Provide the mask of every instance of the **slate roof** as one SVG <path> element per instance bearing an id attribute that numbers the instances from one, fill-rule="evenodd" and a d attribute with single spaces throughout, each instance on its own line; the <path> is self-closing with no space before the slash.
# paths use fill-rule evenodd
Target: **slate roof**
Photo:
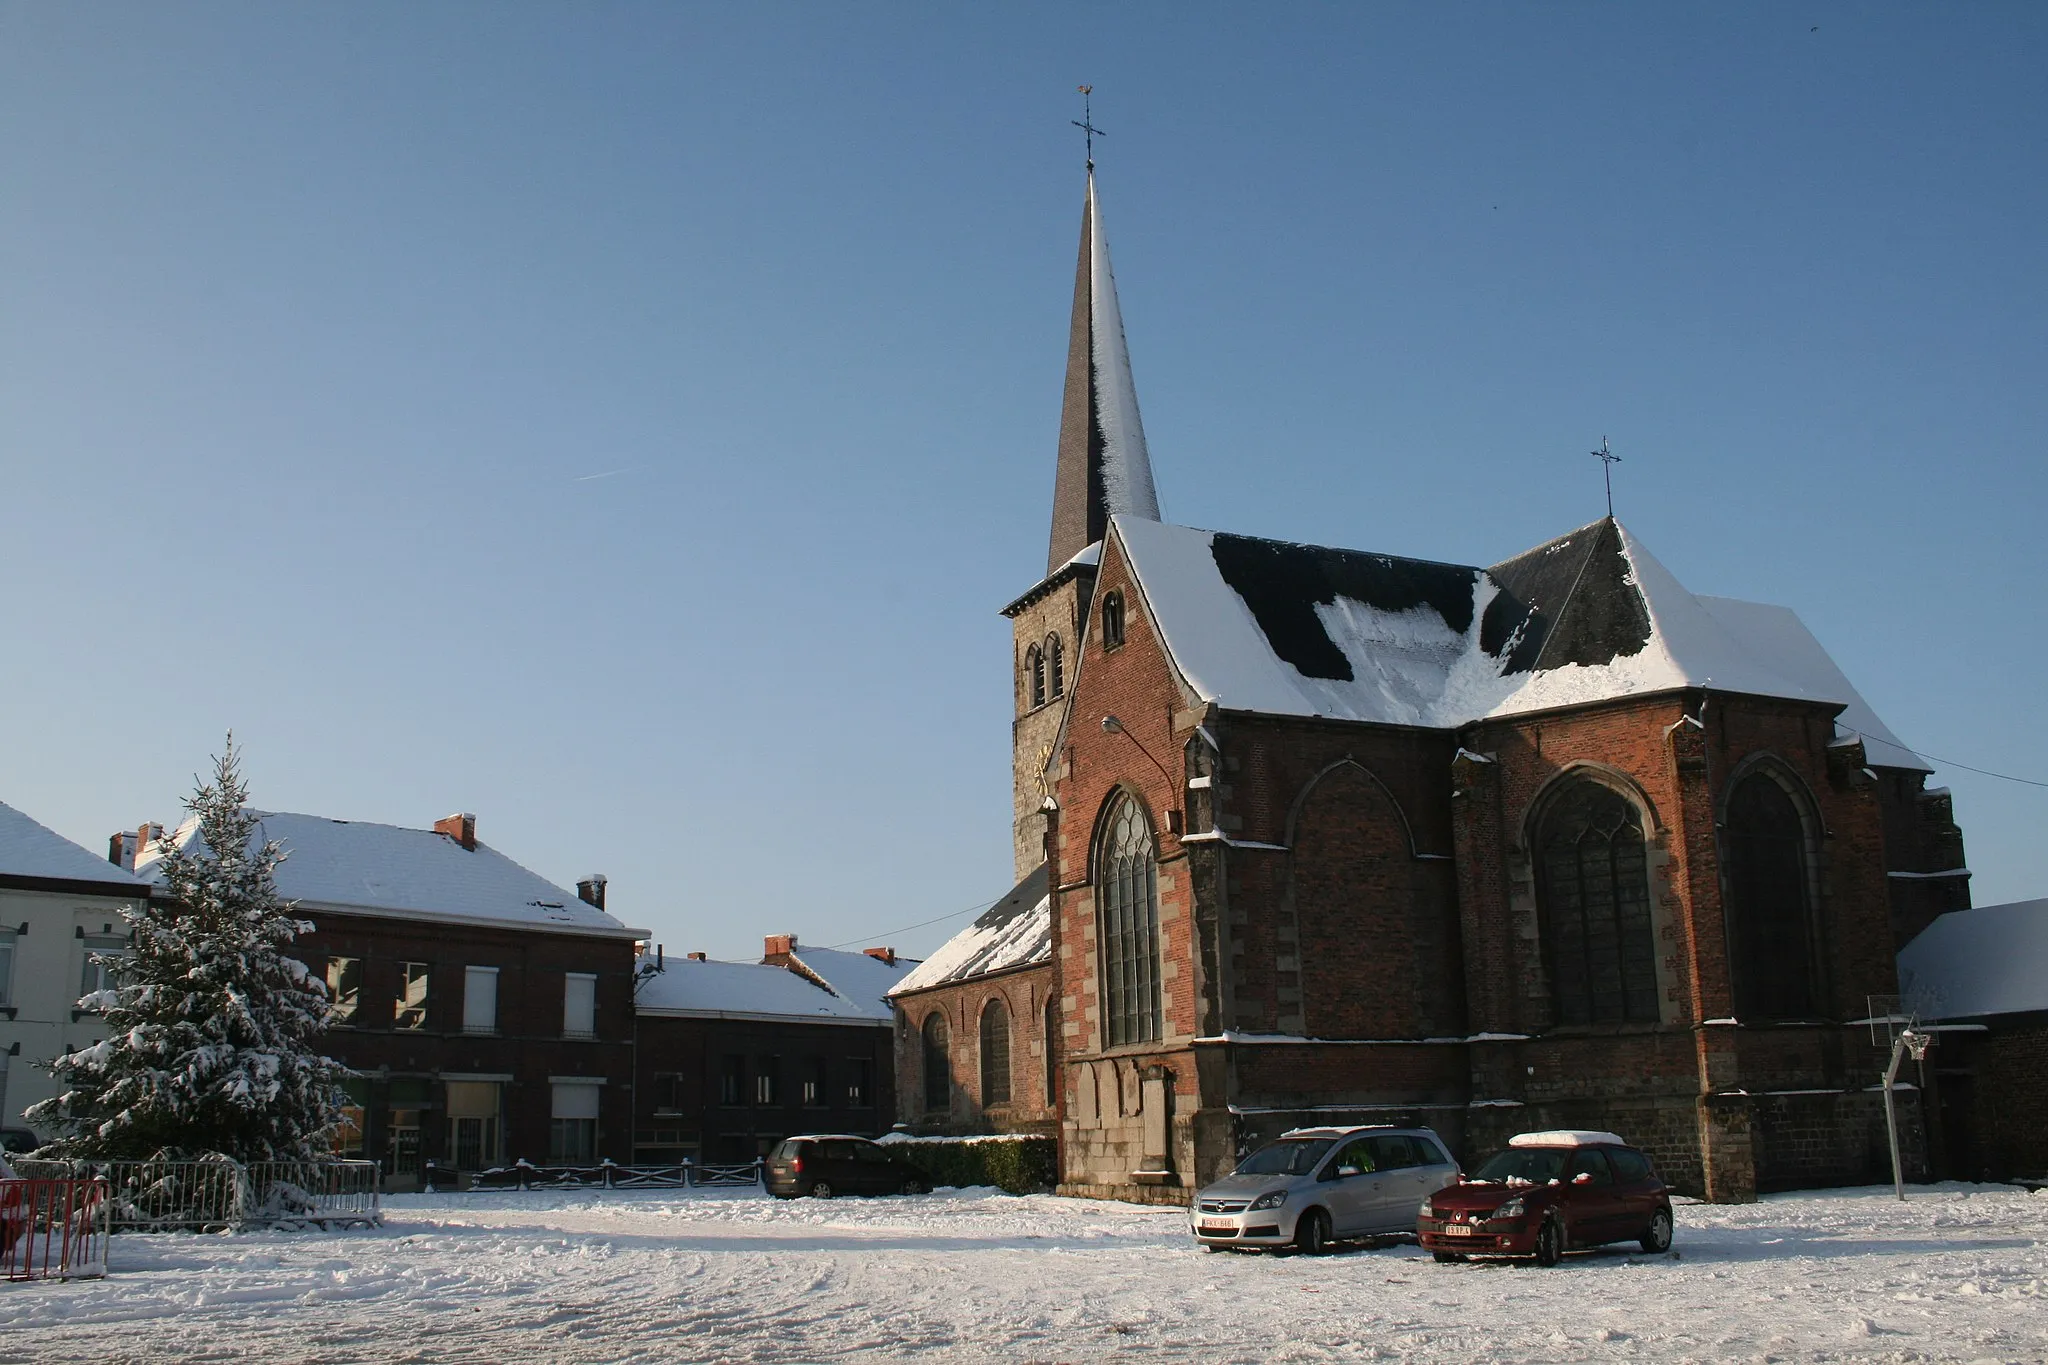
<path id="1" fill-rule="evenodd" d="M 998 902 L 909 973 L 891 990 L 894 997 L 1016 968 L 1042 964 L 1051 960 L 1051 925 L 1047 867 L 1042 863 Z"/>
<path id="2" fill-rule="evenodd" d="M 892 1020 L 889 1010 L 839 994 L 786 967 L 760 964 L 683 959 L 668 960 L 663 971 L 647 978 L 638 988 L 634 1005 L 639 1013 L 668 1017 L 713 1018 L 840 1023 L 886 1027 Z"/>
<path id="3" fill-rule="evenodd" d="M 310 908 L 456 923 L 486 924 L 539 930 L 638 939 L 646 936 L 479 841 L 472 851 L 451 836 L 434 831 L 292 813 L 262 813 L 251 842 L 275 838 L 288 855 L 275 874 L 279 893 Z M 137 851 L 136 875 L 152 880 L 162 857 L 162 840 Z M 180 846 L 200 844 L 196 819 L 189 819 L 166 838 Z"/>
<path id="4" fill-rule="evenodd" d="M 1931 1021 L 2048 1011 L 2048 898 L 1948 912 L 1938 917 L 1898 953 L 1901 995 L 1907 1007 Z"/>
<path id="5" fill-rule="evenodd" d="M 1871 761 L 1886 766 L 1926 769 L 1883 725 L 1795 615 L 1784 608 L 1693 595 L 1619 523 L 1606 518 L 1487 569 L 1217 533 L 1117 515 L 1111 525 L 1177 671 L 1199 697 L 1229 710 L 1452 729 L 1482 719 L 1691 687 L 1843 705 L 1838 724 L 1872 738 Z"/>
<path id="6" fill-rule="evenodd" d="M 148 885 L 118 866 L 49 829 L 17 809 L 0 802 L 0 876 L 91 884 L 99 888 L 136 895 L 145 894 Z"/>
<path id="7" fill-rule="evenodd" d="M 877 1019 L 890 1020 L 893 1015 L 888 999 L 891 990 L 919 964 L 913 959 L 899 958 L 893 964 L 863 953 L 798 946 L 790 954 L 791 961 L 823 981 L 832 991 Z"/>

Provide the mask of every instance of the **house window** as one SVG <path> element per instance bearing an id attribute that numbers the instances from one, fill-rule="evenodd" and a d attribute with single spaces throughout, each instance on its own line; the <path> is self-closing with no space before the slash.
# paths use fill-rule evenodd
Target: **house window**
<path id="1" fill-rule="evenodd" d="M 113 990 L 117 986 L 121 962 L 131 954 L 127 937 L 107 935 L 87 935 L 83 941 L 84 953 L 80 983 L 80 1008 L 99 1009 L 99 1005 L 88 1006 L 83 1004 L 84 998 L 99 992 Z"/>
<path id="2" fill-rule="evenodd" d="M 1588 779 L 1571 781 L 1550 804 L 1541 821 L 1537 844 L 1538 900 L 1556 1019 L 1567 1024 L 1634 1021 L 1655 1022 L 1659 1016 L 1645 835 L 1635 806 L 1614 789 Z"/>
<path id="3" fill-rule="evenodd" d="M 1199 731 L 1188 739 L 1184 748 L 1185 791 L 1183 804 L 1186 814 L 1185 830 L 1189 833 L 1206 833 L 1215 830 L 1214 813 L 1215 752 Z"/>
<path id="4" fill-rule="evenodd" d="M 596 1034 L 596 976 L 592 974 L 570 973 L 564 977 L 564 1016 L 563 1035 L 568 1038 L 594 1038 Z"/>
<path id="5" fill-rule="evenodd" d="M 778 1103 L 779 1058 L 767 1057 L 758 1060 L 755 1074 L 754 1103 L 758 1106 L 772 1106 Z"/>
<path id="6" fill-rule="evenodd" d="M 1125 641 L 1124 601 L 1120 591 L 1110 591 L 1104 595 L 1100 611 L 1101 632 L 1104 650 L 1112 650 L 1121 646 Z"/>
<path id="7" fill-rule="evenodd" d="M 1059 1018 L 1056 1001 L 1049 995 L 1044 1008 L 1043 1031 L 1044 1091 L 1046 1109 L 1053 1110 L 1057 1103 L 1057 1080 L 1056 1041 L 1059 1036 Z"/>
<path id="8" fill-rule="evenodd" d="M 333 1155 L 341 1159 L 360 1159 L 364 1156 L 365 1122 L 369 1099 L 369 1083 L 364 1079 L 352 1078 L 342 1082 L 347 1098 L 341 1110 L 340 1118 L 331 1138 Z"/>
<path id="9" fill-rule="evenodd" d="M 933 1112 L 949 1111 L 951 1101 L 951 1082 L 948 1029 L 944 1014 L 936 1009 L 927 1018 L 922 1028 L 922 1055 L 925 1110 Z"/>
<path id="10" fill-rule="evenodd" d="M 352 1026 L 360 1006 L 362 966 L 361 958 L 329 956 L 326 963 L 326 984 L 329 1001 L 327 1020 L 328 1026 Z"/>
<path id="11" fill-rule="evenodd" d="M 399 1002 L 395 1025 L 399 1029 L 422 1030 L 426 1027 L 429 999 L 430 971 L 428 963 L 402 962 L 399 966 L 400 979 Z"/>
<path id="12" fill-rule="evenodd" d="M 1003 998 L 990 998 L 981 1013 L 979 1034 L 980 1054 L 981 1102 L 984 1107 L 1009 1103 L 1011 1086 L 1011 1047 L 1009 1013 Z"/>
<path id="13" fill-rule="evenodd" d="M 1152 836 L 1140 804 L 1128 794 L 1120 799 L 1108 822 L 1098 858 L 1097 878 L 1106 1022 L 1109 1046 L 1155 1041 L 1162 1035 L 1162 1013 L 1156 866 Z"/>
<path id="14" fill-rule="evenodd" d="M 739 1107 L 744 1101 L 744 1091 L 746 1067 L 745 1057 L 728 1055 L 723 1060 L 720 1078 L 720 1104 L 729 1107 Z"/>
<path id="15" fill-rule="evenodd" d="M 499 968 L 484 966 L 467 966 L 465 970 L 463 1007 L 463 1029 L 464 1033 L 489 1035 L 497 1032 L 497 1001 Z"/>
<path id="16" fill-rule="evenodd" d="M 802 1083 L 802 1103 L 807 1107 L 823 1107 L 827 1104 L 828 1086 L 827 1066 L 824 1058 L 812 1058 L 809 1073 Z"/>
<path id="17" fill-rule="evenodd" d="M 1812 1017 L 1815 1012 L 1813 921 L 1809 883 L 1809 847 L 1806 823 L 1791 793 L 1768 773 L 1757 771 L 1737 784 L 1728 800 L 1724 830 L 1728 866 L 1729 940 L 1736 1015 L 1744 1020 Z"/>
<path id="18" fill-rule="evenodd" d="M 1027 688 L 1030 708 L 1035 708 L 1044 705 L 1047 699 L 1046 690 L 1046 663 L 1039 646 L 1033 645 L 1027 650 L 1026 661 Z"/>
<path id="19" fill-rule="evenodd" d="M 0 930 L 0 1006 L 12 1006 L 15 1002 L 11 984 L 18 932 L 13 929 Z"/>
<path id="20" fill-rule="evenodd" d="M 1048 637 L 1045 647 L 1046 670 L 1048 675 L 1049 694 L 1052 699 L 1062 698 L 1064 691 L 1064 669 L 1063 646 L 1059 636 L 1056 634 Z"/>
<path id="21" fill-rule="evenodd" d="M 474 1172 L 500 1164 L 502 1120 L 499 1082 L 449 1081 L 446 1085 L 448 1149 L 457 1169 Z"/>
<path id="22" fill-rule="evenodd" d="M 667 1072 L 656 1072 L 652 1078 L 652 1096 L 655 1112 L 659 1114 L 673 1114 L 681 1112 L 683 1105 L 683 1077 L 681 1073 Z"/>
<path id="23" fill-rule="evenodd" d="M 847 1086 L 846 1097 L 848 1108 L 865 1108 L 872 1105 L 872 1060 L 868 1058 L 850 1058 L 849 1063 L 850 1078 Z"/>
<path id="24" fill-rule="evenodd" d="M 552 1105 L 549 1144 L 549 1161 L 556 1164 L 589 1164 L 596 1160 L 600 1086 L 591 1082 L 557 1081 L 552 1084 Z"/>

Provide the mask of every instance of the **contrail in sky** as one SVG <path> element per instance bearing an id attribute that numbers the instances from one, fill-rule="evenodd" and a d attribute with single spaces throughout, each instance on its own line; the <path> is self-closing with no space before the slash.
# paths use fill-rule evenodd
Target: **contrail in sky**
<path id="1" fill-rule="evenodd" d="M 572 481 L 579 482 L 599 480 L 630 472 L 636 467 L 629 467 L 610 471 L 575 477 Z"/>

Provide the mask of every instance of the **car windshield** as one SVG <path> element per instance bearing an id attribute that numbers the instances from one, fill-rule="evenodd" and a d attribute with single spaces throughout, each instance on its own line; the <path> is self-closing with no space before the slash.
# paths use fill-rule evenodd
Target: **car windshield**
<path id="1" fill-rule="evenodd" d="M 1332 1145 L 1333 1139 L 1282 1139 L 1266 1146 L 1240 1162 L 1234 1173 L 1268 1175 L 1297 1175 L 1309 1173 Z"/>
<path id="2" fill-rule="evenodd" d="M 1510 1148 L 1497 1153 L 1483 1164 L 1471 1179 L 1483 1183 L 1503 1183 L 1511 1185 L 1546 1184 L 1560 1179 L 1570 1150 L 1557 1148 Z"/>

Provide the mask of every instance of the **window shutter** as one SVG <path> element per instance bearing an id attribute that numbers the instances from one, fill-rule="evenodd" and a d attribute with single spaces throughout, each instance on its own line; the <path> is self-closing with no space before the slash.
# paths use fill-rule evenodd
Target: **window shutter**
<path id="1" fill-rule="evenodd" d="M 564 1000 L 564 1035 L 572 1037 L 590 1037 L 595 1035 L 595 995 L 596 979 L 595 975 L 571 973 L 565 975 Z"/>
<path id="2" fill-rule="evenodd" d="M 463 1027 L 465 1032 L 487 1033 L 495 1031 L 497 1026 L 497 1003 L 498 969 L 493 967 L 470 966 L 466 968 L 463 1012 Z"/>

